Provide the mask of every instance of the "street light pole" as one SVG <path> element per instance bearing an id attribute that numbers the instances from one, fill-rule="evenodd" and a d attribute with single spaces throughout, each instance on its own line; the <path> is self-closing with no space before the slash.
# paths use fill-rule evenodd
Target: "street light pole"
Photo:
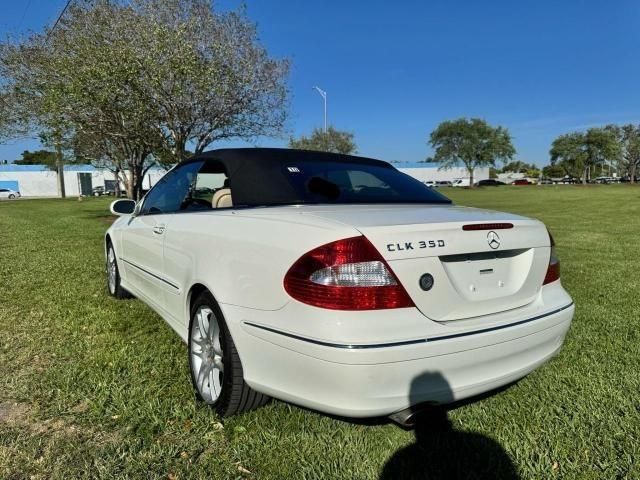
<path id="1" fill-rule="evenodd" d="M 324 132 L 326 135 L 327 131 L 327 92 L 323 90 L 317 86 L 314 86 L 313 89 L 314 89 L 322 96 L 324 103 Z"/>

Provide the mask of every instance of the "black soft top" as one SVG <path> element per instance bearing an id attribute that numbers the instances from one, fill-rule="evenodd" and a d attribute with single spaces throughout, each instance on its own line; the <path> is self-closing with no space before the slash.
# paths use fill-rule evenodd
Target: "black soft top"
<path id="1" fill-rule="evenodd" d="M 327 161 L 349 163 L 364 164 L 391 167 L 390 163 L 383 161 L 365 157 L 335 153 L 307 150 L 280 148 L 227 148 L 207 151 L 193 156 L 182 163 L 187 163 L 204 159 L 215 159 L 219 160 L 225 164 L 229 162 L 240 163 L 244 162 L 258 164 L 276 163 L 280 166 L 286 165 L 290 162 L 303 160 L 308 161 Z"/>
<path id="2" fill-rule="evenodd" d="M 364 170 L 371 169 L 389 171 L 385 175 L 411 178 L 398 171 L 389 163 L 371 158 L 316 151 L 276 148 L 231 148 L 214 150 L 195 155 L 182 163 L 203 161 L 215 169 L 215 164 L 221 164 L 228 178 L 234 201 L 234 205 L 245 206 L 325 202 L 324 197 L 312 194 L 308 191 L 306 181 L 313 170 L 317 175 L 317 169 L 331 168 L 338 169 L 346 168 L 347 164 Z M 425 188 L 425 197 L 419 194 L 419 199 L 409 200 L 413 202 L 442 203 L 450 201 L 439 194 L 431 193 Z M 352 198 L 344 203 L 358 202 L 359 198 Z M 340 199 L 328 203 L 343 203 Z M 421 184 L 417 180 L 411 179 L 415 183 Z"/>

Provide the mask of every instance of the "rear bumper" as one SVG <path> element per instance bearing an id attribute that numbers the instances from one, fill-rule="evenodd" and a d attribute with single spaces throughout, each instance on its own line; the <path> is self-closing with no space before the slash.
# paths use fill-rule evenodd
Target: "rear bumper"
<path id="1" fill-rule="evenodd" d="M 257 390 L 284 400 L 331 414 L 354 417 L 387 415 L 422 402 L 448 403 L 477 395 L 510 383 L 524 376 L 545 362 L 558 352 L 569 328 L 574 312 L 574 307 L 565 291 L 564 298 L 569 302 L 529 316 L 524 316 L 486 328 L 465 329 L 465 334 L 431 335 L 402 342 L 362 343 L 356 344 L 328 342 L 284 332 L 260 322 L 261 316 L 257 312 L 226 305 L 223 309 L 242 360 L 247 383 Z M 393 321 L 393 313 L 388 311 L 389 321 Z"/>

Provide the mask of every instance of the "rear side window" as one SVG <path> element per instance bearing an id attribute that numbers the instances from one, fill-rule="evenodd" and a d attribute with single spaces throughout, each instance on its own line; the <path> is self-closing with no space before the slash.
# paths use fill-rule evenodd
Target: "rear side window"
<path id="1" fill-rule="evenodd" d="M 194 179 L 192 186 L 182 204 L 181 211 L 191 211 L 208 210 L 214 207 L 212 203 L 215 197 L 216 192 L 223 190 L 230 189 L 229 180 L 223 165 L 216 161 L 206 161 L 199 170 Z"/>
<path id="2" fill-rule="evenodd" d="M 450 203 L 450 200 L 412 177 L 403 173 L 392 167 L 378 165 L 327 161 L 329 162 L 302 162 L 283 168 L 283 173 L 298 193 L 303 202 L 314 203 Z"/>
<path id="3" fill-rule="evenodd" d="M 192 199 L 200 201 L 203 203 L 208 202 L 210 206 L 213 194 L 219 190 L 229 187 L 229 180 L 223 165 L 215 161 L 207 161 L 202 167 L 197 174 L 190 195 Z"/>

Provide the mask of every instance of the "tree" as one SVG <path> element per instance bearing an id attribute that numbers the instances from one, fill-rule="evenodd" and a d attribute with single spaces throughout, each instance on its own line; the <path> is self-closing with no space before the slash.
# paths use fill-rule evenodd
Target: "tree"
<path id="1" fill-rule="evenodd" d="M 627 124 L 622 126 L 611 125 L 606 127 L 614 132 L 617 136 L 621 151 L 620 160 L 620 165 L 627 175 L 629 175 L 631 182 L 637 182 L 637 171 L 640 164 L 640 125 Z"/>
<path id="2" fill-rule="evenodd" d="M 321 129 L 315 128 L 309 138 L 303 135 L 298 139 L 290 138 L 288 147 L 297 149 L 323 151 L 344 154 L 352 154 L 357 153 L 357 147 L 354 140 L 354 133 L 337 130 L 333 126 L 329 126 L 326 133 Z"/>
<path id="3" fill-rule="evenodd" d="M 14 108 L 15 100 L 15 96 L 9 91 L 4 91 L 0 86 L 0 143 L 6 140 L 18 137 L 24 134 L 22 128 L 25 126 L 20 122 L 18 117 Z M 0 66 L 2 63 L 1 56 L 0 58 Z M 0 55 L 3 53 L 0 49 Z"/>
<path id="4" fill-rule="evenodd" d="M 440 163 L 442 168 L 451 168 L 463 164 L 469 173 L 471 187 L 474 182 L 474 170 L 480 166 L 495 166 L 496 160 L 506 161 L 512 159 L 516 152 L 512 144 L 508 130 L 502 127 L 492 127 L 486 121 L 476 118 L 461 118 L 456 120 L 443 122 L 431 133 L 429 143 L 435 150 L 433 161 Z"/>
<path id="5" fill-rule="evenodd" d="M 560 136 L 555 139 L 550 150 L 551 164 L 561 166 L 568 174 L 581 178 L 584 185 L 588 182 L 590 169 L 600 163 L 615 161 L 620 157 L 620 144 L 615 132 L 609 128 L 591 128 L 585 132 L 574 132 Z"/>
<path id="6" fill-rule="evenodd" d="M 243 8 L 236 12 L 213 14 L 209 0 L 153 0 L 146 3 L 141 12 L 152 19 L 154 24 L 159 25 L 153 33 L 146 29 L 142 30 L 152 50 L 167 56 L 169 62 L 159 63 L 149 55 L 144 70 L 148 72 L 148 77 L 160 80 L 156 84 L 145 82 L 141 85 L 148 88 L 147 97 L 156 99 L 160 115 L 158 124 L 166 148 L 174 154 L 175 160 L 180 161 L 188 155 L 186 145 L 192 142 L 195 153 L 200 153 L 214 141 L 231 138 L 249 139 L 261 135 L 276 136 L 281 133 L 287 114 L 288 89 L 286 83 L 289 67 L 288 60 L 272 59 L 258 40 L 255 24 L 249 21 Z M 185 108 L 185 105 L 196 105 L 196 108 Z"/>
<path id="7" fill-rule="evenodd" d="M 55 152 L 40 149 L 33 152 L 26 150 L 21 153 L 22 158 L 14 161 L 13 163 L 17 165 L 45 165 L 50 167 L 55 165 L 56 161 L 56 156 Z"/>
<path id="8" fill-rule="evenodd" d="M 548 165 L 542 168 L 542 172 L 543 176 L 547 178 L 557 178 L 564 177 L 567 173 L 567 171 L 559 165 Z"/>
<path id="9" fill-rule="evenodd" d="M 146 169 L 156 163 L 171 165 L 187 158 L 189 145 L 199 154 L 215 141 L 234 137 L 248 139 L 261 135 L 278 135 L 286 119 L 288 61 L 270 58 L 258 40 L 255 25 L 247 19 L 244 10 L 220 13 L 214 12 L 209 0 L 146 0 L 122 1 L 96 0 L 91 2 L 73 2 L 55 30 L 33 36 L 16 43 L 6 42 L 0 46 L 0 91 L 15 95 L 33 130 L 59 131 L 60 137 L 69 138 L 76 151 L 98 163 L 110 163 L 113 170 L 122 172 L 129 196 L 138 199 Z M 59 125 L 48 125 L 47 118 L 58 119 Z"/>
<path id="10" fill-rule="evenodd" d="M 54 148 L 56 157 L 54 164 L 57 174 L 58 190 L 61 197 L 66 197 L 64 179 L 62 143 L 68 135 L 69 125 L 64 116 L 62 97 L 60 93 L 64 85 L 60 83 L 59 77 L 54 74 L 50 76 L 34 76 L 35 72 L 30 66 L 47 64 L 48 58 L 44 51 L 47 46 L 47 37 L 32 36 L 22 44 L 15 44 L 9 41 L 0 45 L 0 98 L 3 104 L 0 108 L 6 128 L 4 137 L 12 137 L 25 136 L 29 133 L 35 133 L 50 146 Z"/>
<path id="11" fill-rule="evenodd" d="M 551 165 L 560 167 L 569 175 L 573 177 L 580 177 L 584 171 L 586 179 L 586 156 L 584 149 L 584 134 L 577 132 L 573 133 L 565 134 L 560 136 L 553 141 L 550 151 Z"/>
<path id="12" fill-rule="evenodd" d="M 520 160 L 516 160 L 505 164 L 501 170 L 502 173 L 510 172 L 517 173 L 525 172 L 529 170 L 535 170 L 538 168 L 533 164 L 529 164 Z"/>

